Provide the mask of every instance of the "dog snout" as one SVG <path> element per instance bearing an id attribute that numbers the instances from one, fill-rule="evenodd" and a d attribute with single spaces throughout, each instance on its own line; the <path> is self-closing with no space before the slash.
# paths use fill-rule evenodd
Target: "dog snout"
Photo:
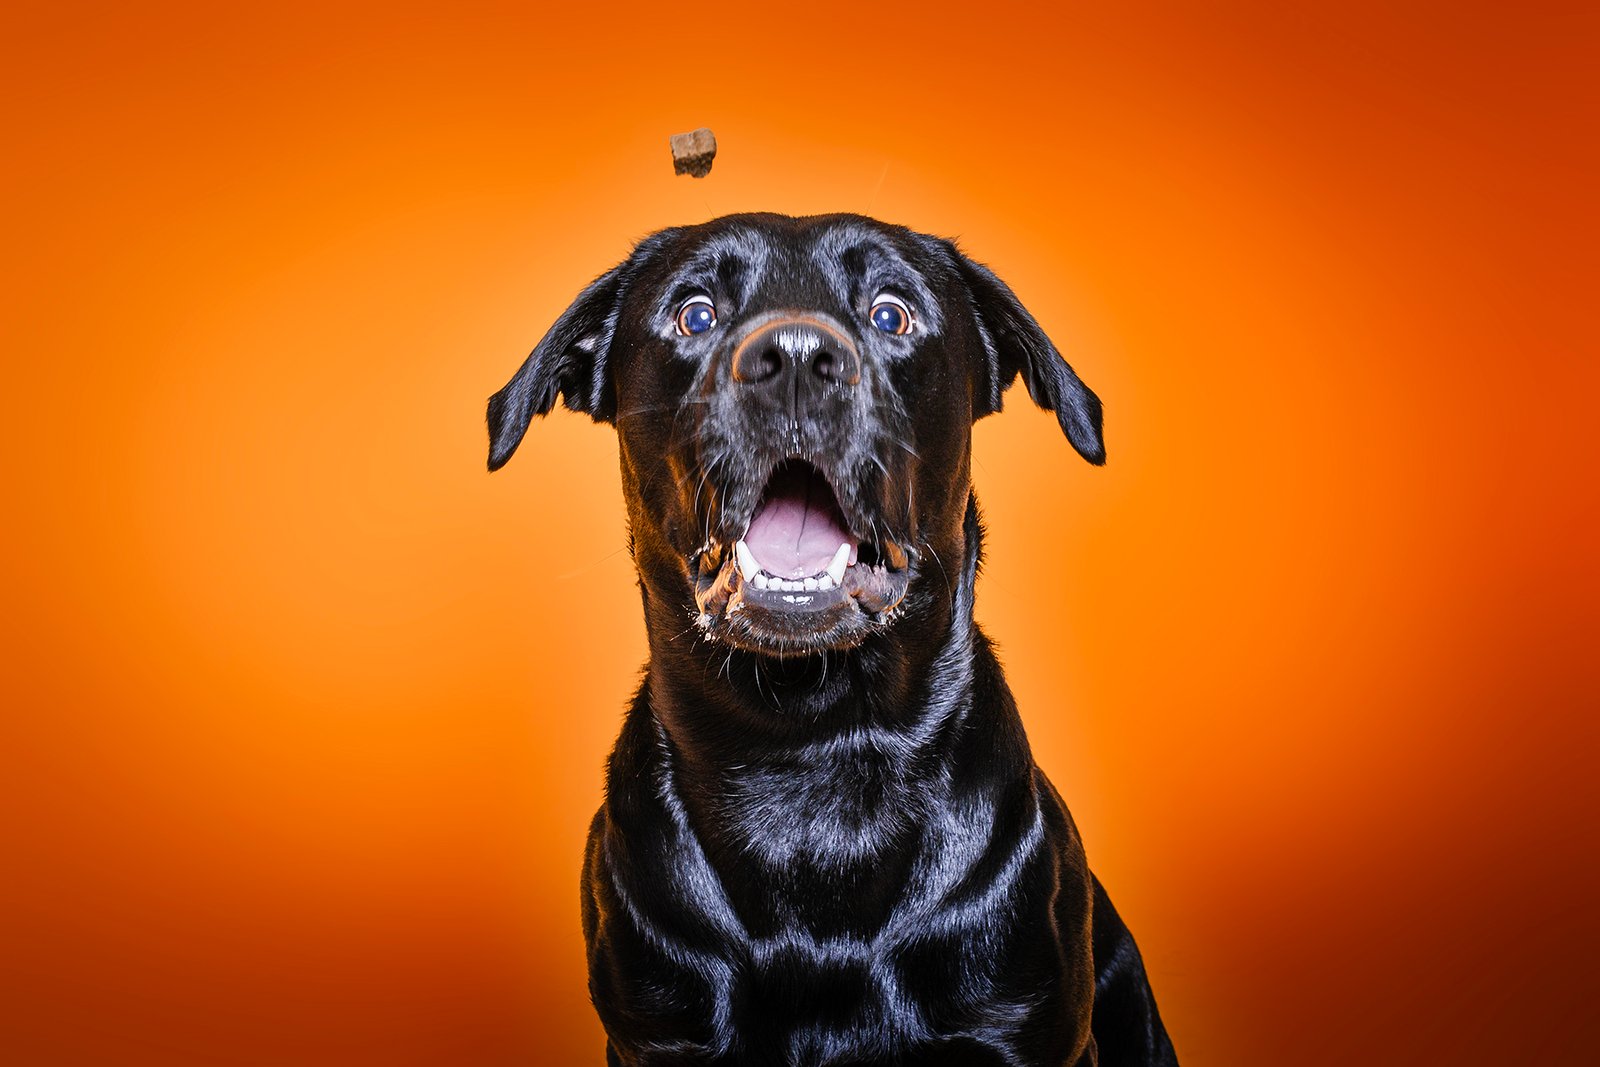
<path id="1" fill-rule="evenodd" d="M 856 386 L 861 380 L 861 357 L 857 346 L 845 331 L 819 314 L 780 314 L 757 324 L 737 344 L 730 360 L 730 376 L 735 384 L 753 391 L 758 390 L 789 401 L 798 407 L 815 398 L 827 386 Z"/>

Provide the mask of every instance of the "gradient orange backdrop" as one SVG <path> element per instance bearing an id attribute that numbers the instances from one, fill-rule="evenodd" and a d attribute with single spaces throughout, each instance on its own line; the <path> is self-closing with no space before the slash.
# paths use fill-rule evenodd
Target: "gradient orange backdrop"
<path id="1" fill-rule="evenodd" d="M 4 1061 L 32 1065 L 499 1065 L 599 1063 L 602 1038 L 586 999 L 575 887 L 582 839 L 643 650 L 610 432 L 564 412 L 535 426 L 507 471 L 486 475 L 482 405 L 577 290 L 652 229 L 735 210 L 861 211 L 959 239 L 1011 283 L 1106 402 L 1110 466 L 1090 470 L 1022 395 L 976 430 L 976 481 L 993 531 L 979 614 L 1000 644 L 1039 758 L 1072 804 L 1094 864 L 1138 936 L 1185 1065 L 1590 1063 L 1597 1043 L 1596 568 L 1596 20 L 1594 5 L 1115 5 L 748 9 L 744 7 L 374 5 L 38 5 L 4 17 L 6 164 L 4 646 L 6 784 Z M 708 180 L 672 177 L 666 137 L 705 124 L 723 148 Z"/>

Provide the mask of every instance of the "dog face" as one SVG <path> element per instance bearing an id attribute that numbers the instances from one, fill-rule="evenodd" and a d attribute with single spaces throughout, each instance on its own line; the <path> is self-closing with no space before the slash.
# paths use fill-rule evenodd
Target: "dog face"
<path id="1" fill-rule="evenodd" d="M 511 381 L 488 402 L 491 471 L 509 460 L 534 415 L 548 413 L 556 399 L 618 429 L 633 548 L 648 609 L 690 616 L 709 640 L 781 657 L 853 647 L 949 590 L 963 553 L 972 422 L 1001 408 L 1002 394 L 1020 373 L 1036 403 L 1055 412 L 1070 443 L 1092 464 L 1104 462 L 1100 406 L 1006 285 L 947 241 L 857 216 L 787 217 L 763 214 L 732 216 L 651 235 L 624 262 L 592 283 L 548 331 Z"/>

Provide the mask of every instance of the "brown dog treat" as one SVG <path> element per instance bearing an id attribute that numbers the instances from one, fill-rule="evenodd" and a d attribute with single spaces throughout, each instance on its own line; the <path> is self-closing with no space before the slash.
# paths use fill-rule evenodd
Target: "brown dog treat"
<path id="1" fill-rule="evenodd" d="M 674 164 L 675 174 L 688 174 L 697 178 L 704 177 L 710 172 L 717 148 L 715 137 L 709 128 L 700 128 L 687 133 L 671 135 L 670 141 Z"/>

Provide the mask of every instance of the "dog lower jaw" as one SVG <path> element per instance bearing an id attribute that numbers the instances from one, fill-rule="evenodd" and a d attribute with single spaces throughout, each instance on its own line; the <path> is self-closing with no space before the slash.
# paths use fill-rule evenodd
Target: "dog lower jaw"
<path id="1" fill-rule="evenodd" d="M 708 545 L 691 561 L 696 607 L 696 622 L 707 640 L 723 642 L 744 650 L 780 656 L 799 656 L 856 647 L 870 634 L 891 624 L 909 586 L 912 570 L 909 556 L 897 546 L 884 557 L 904 561 L 904 567 L 858 562 L 846 568 L 841 584 L 831 589 L 762 589 L 746 581 L 733 554 L 716 545 Z"/>

